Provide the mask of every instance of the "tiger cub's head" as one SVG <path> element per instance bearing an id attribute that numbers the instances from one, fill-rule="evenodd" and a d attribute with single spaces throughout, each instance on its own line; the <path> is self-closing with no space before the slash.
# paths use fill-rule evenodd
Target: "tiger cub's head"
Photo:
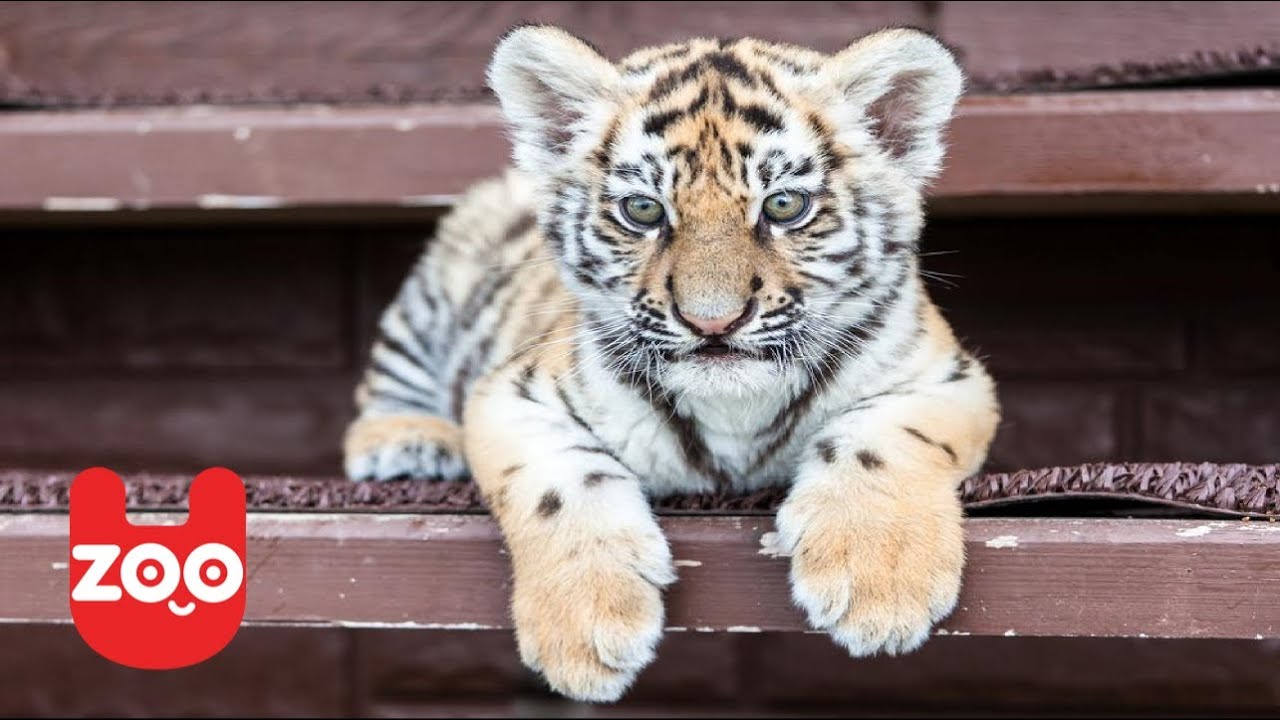
<path id="1" fill-rule="evenodd" d="M 515 162 L 539 184 L 539 223 L 570 287 L 581 299 L 588 326 L 616 371 L 644 375 L 676 391 L 711 392 L 754 390 L 797 372 L 817 372 L 837 354 L 855 354 L 899 316 L 912 318 L 916 299 L 916 243 L 922 224 L 922 189 L 939 168 L 943 153 L 942 135 L 962 88 L 962 74 L 948 50 L 925 33 L 898 29 L 875 33 L 832 55 L 756 40 L 695 40 L 638 51 L 615 65 L 583 41 L 555 27 L 525 26 L 507 34 L 497 48 L 488 72 L 512 134 Z"/>

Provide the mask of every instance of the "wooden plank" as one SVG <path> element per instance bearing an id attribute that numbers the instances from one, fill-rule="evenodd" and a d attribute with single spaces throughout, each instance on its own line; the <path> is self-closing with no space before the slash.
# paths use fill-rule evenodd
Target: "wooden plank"
<path id="1" fill-rule="evenodd" d="M 1263 522 L 1160 520 L 1000 519 L 971 519 L 967 526 L 968 575 L 958 610 L 939 627 L 938 634 L 1208 638 L 1280 637 L 1280 525 Z M 252 513 L 250 517 L 248 623 L 462 629 L 509 628 L 506 606 L 509 592 L 508 567 L 496 525 L 485 516 Z M 661 520 L 671 542 L 681 578 L 668 595 L 668 624 L 673 631 L 805 631 L 802 615 L 790 605 L 786 579 L 787 560 L 771 551 L 771 517 L 670 517 Z M 60 514 L 20 514 L 0 517 L 0 622 L 67 622 L 67 518 Z M 181 515 L 149 514 L 146 522 L 180 521 Z"/>
<path id="2" fill-rule="evenodd" d="M 447 206 L 468 184 L 501 171 L 510 154 L 496 107 L 489 105 L 418 105 L 405 107 L 258 109 L 197 108 L 61 113 L 13 113 L 0 115 L 0 155 L 11 170 L 0 174 L 0 211 L 102 212 L 157 208 L 246 212 L 342 206 L 397 209 Z M 1280 206 L 1280 90 L 1224 90 L 1218 91 L 1085 93 L 1060 95 L 966 98 L 952 129 L 952 151 L 947 170 L 932 192 L 935 199 L 956 203 L 1075 196 L 1194 196 L 1262 198 L 1264 208 Z"/>
<path id="3" fill-rule="evenodd" d="M 985 78 L 1049 69 L 1085 73 L 1106 65 L 1113 73 L 1135 63 L 1157 66 L 1183 61 L 1211 73 L 1216 63 L 1209 57 L 1216 53 L 1230 54 L 1262 48 L 1280 49 L 1280 2 L 1179 2 L 1058 0 L 1035 2 L 969 0 L 936 2 L 933 30 L 957 50 L 968 72 Z"/>
<path id="4" fill-rule="evenodd" d="M 59 106 L 96 103 L 161 104 L 180 102 L 381 101 L 475 95 L 484 89 L 484 69 L 501 34 L 522 21 L 539 21 L 559 25 L 586 38 L 615 59 L 640 47 L 701 35 L 722 36 L 749 35 L 805 45 L 828 51 L 839 49 L 862 34 L 887 25 L 927 26 L 928 14 L 923 2 L 809 2 L 799 13 L 793 5 L 769 3 L 685 2 L 676 5 L 646 2 L 345 2 L 249 2 L 235 5 L 205 2 L 0 2 L 0 98 Z"/>
<path id="5" fill-rule="evenodd" d="M 476 97 L 483 92 L 483 72 L 498 36 L 520 21 L 540 21 L 559 25 L 588 39 L 615 59 L 639 47 L 699 36 L 755 36 L 834 52 L 871 29 L 907 24 L 934 32 L 954 47 L 977 84 L 991 88 L 995 79 L 1049 69 L 1052 84 L 1074 75 L 1101 84 L 1139 67 L 1193 77 L 1252 67 L 1231 60 L 1258 50 L 1280 50 L 1280 2 L 813 2 L 793 3 L 507 2 L 327 2 L 323 3 L 251 2 L 236 5 L 202 2 L 0 2 L 0 101 L 46 107 L 195 103 L 374 102 Z"/>
<path id="6" fill-rule="evenodd" d="M 946 197 L 1132 194 L 1231 194 L 1280 196 L 1280 90 L 1103 92 L 1006 97 L 978 96 L 966 98 L 950 133 L 951 151 L 935 194 Z"/>

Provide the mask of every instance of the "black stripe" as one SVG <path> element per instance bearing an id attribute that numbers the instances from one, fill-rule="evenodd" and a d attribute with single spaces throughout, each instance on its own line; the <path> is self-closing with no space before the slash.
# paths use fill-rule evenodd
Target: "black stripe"
<path id="1" fill-rule="evenodd" d="M 805 270 L 800 270 L 798 274 L 816 283 L 819 283 L 830 287 L 834 287 L 840 284 L 838 281 L 828 279 Z"/>
<path id="2" fill-rule="evenodd" d="M 515 381 L 514 384 L 518 396 L 528 401 L 537 402 L 532 394 L 531 387 L 536 370 L 536 365 L 531 363 L 520 375 Z"/>
<path id="3" fill-rule="evenodd" d="M 955 382 L 969 378 L 968 372 L 972 363 L 971 359 L 962 352 L 957 352 L 954 361 L 955 365 L 948 377 L 943 380 L 944 383 Z"/>
<path id="4" fill-rule="evenodd" d="M 754 49 L 755 54 L 765 58 L 771 62 L 781 67 L 785 68 L 794 74 L 808 74 L 816 71 L 816 68 L 807 64 L 800 63 L 791 58 L 776 52 L 769 48 L 757 45 Z"/>
<path id="5" fill-rule="evenodd" d="M 822 439 L 815 446 L 820 458 L 827 464 L 831 464 L 835 462 L 836 458 L 836 451 L 834 442 L 829 439 Z"/>
<path id="6" fill-rule="evenodd" d="M 625 180 L 640 181 L 644 180 L 642 169 L 638 164 L 630 163 L 621 163 L 611 168 L 611 174 Z"/>
<path id="7" fill-rule="evenodd" d="M 677 47 L 667 50 L 651 58 L 640 65 L 624 66 L 624 71 L 628 74 L 642 75 L 650 70 L 658 63 L 677 59 L 686 55 L 692 50 L 688 45 L 682 45 Z"/>
<path id="8" fill-rule="evenodd" d="M 398 309 L 401 322 L 409 331 L 415 344 L 426 354 L 430 357 L 437 357 L 432 342 L 424 333 L 425 328 L 421 328 L 410 320 L 405 304 L 401 304 Z M 452 327 L 450 323 L 445 323 L 444 337 L 436 338 L 447 343 L 451 340 L 452 332 Z M 438 374 L 425 367 L 422 368 L 439 383 Z"/>
<path id="9" fill-rule="evenodd" d="M 460 420 L 463 412 L 466 392 L 477 373 L 477 365 L 490 353 L 494 340 L 492 336 L 486 336 L 478 344 L 476 348 L 468 358 L 468 362 L 464 363 L 461 370 L 454 379 L 451 390 L 451 399 L 452 419 Z"/>
<path id="10" fill-rule="evenodd" d="M 647 102 L 651 104 L 675 92 L 680 86 L 698 76 L 704 71 L 704 66 L 699 62 L 695 61 L 681 69 L 674 69 L 656 80 L 650 91 Z"/>
<path id="11" fill-rule="evenodd" d="M 621 475 L 598 472 L 592 472 L 583 477 L 583 482 L 586 487 L 594 487 L 599 485 L 606 480 L 626 480 L 627 478 Z"/>
<path id="12" fill-rule="evenodd" d="M 620 460 L 614 453 L 607 449 L 599 446 L 579 445 L 575 445 L 567 449 L 571 451 L 577 451 L 589 454 L 597 454 L 602 455 L 622 464 Z"/>
<path id="13" fill-rule="evenodd" d="M 920 441 L 928 445 L 941 449 L 951 460 L 954 463 L 958 461 L 958 457 L 954 450 L 948 443 L 936 441 L 915 428 L 904 426 L 903 430 Z"/>
<path id="14" fill-rule="evenodd" d="M 643 132 L 652 135 L 660 135 L 674 122 L 679 119 L 685 114 L 680 110 L 668 110 L 648 117 L 643 125 Z"/>
<path id="15" fill-rule="evenodd" d="M 760 132 L 780 132 L 784 127 L 781 118 L 775 113 L 768 109 L 758 105 L 749 105 L 738 108 L 737 115 L 743 120 L 754 127 Z"/>
<path id="16" fill-rule="evenodd" d="M 738 58 L 727 52 L 715 52 L 706 56 L 704 61 L 722 75 L 733 78 L 750 87 L 758 86 L 758 80 L 752 73 Z"/>
<path id="17" fill-rule="evenodd" d="M 379 388 L 374 388 L 371 384 L 366 386 L 371 399 L 376 398 L 388 399 L 406 406 L 424 411 L 428 414 L 434 415 L 438 415 L 440 411 L 438 407 L 424 402 L 423 398 L 407 395 Z"/>
<path id="18" fill-rule="evenodd" d="M 712 480 L 718 487 L 727 488 L 732 484 L 732 478 L 717 465 L 714 457 L 703 441 L 699 427 L 693 419 L 682 416 L 675 409 L 670 397 L 662 390 L 656 390 L 641 377 L 634 374 L 625 374 L 622 378 L 643 397 L 647 399 L 651 406 L 660 418 L 664 418 L 668 427 L 674 435 L 687 464 L 696 471 Z"/>
<path id="19" fill-rule="evenodd" d="M 782 429 L 754 461 L 749 474 L 763 467 L 777 452 L 789 442 L 799 423 L 820 392 L 825 390 L 825 385 L 843 368 L 844 354 L 837 348 L 826 355 L 805 387 L 793 402 L 781 410 L 767 427 L 771 429 L 781 427 Z"/>
<path id="20" fill-rule="evenodd" d="M 386 350 L 400 356 L 414 366 L 421 370 L 434 381 L 436 379 L 423 362 L 397 339 L 385 333 L 380 333 L 379 339 L 377 344 L 382 346 Z"/>
<path id="21" fill-rule="evenodd" d="M 564 388 L 557 382 L 556 391 L 558 396 L 572 420 L 583 429 L 590 433 L 591 429 L 584 419 L 580 416 Z"/>
<path id="22" fill-rule="evenodd" d="M 856 259 L 862 258 L 863 252 L 862 247 L 856 247 L 846 251 L 826 254 L 822 256 L 822 260 L 837 264 L 844 265 Z"/>
<path id="23" fill-rule="evenodd" d="M 425 387 L 406 378 L 385 364 L 378 357 L 373 357 L 371 365 L 372 369 L 377 373 L 386 377 L 394 381 L 401 386 L 410 391 L 429 397 L 434 394 L 434 389 Z"/>

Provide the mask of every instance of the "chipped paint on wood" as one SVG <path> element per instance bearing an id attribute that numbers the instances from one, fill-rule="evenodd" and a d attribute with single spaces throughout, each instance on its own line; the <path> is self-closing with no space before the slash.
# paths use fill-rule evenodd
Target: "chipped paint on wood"
<path id="1" fill-rule="evenodd" d="M 121 209 L 124 205 L 123 201 L 117 198 L 103 197 L 47 197 L 43 202 L 42 208 L 46 211 L 93 212 L 113 211 Z"/>
<path id="2" fill-rule="evenodd" d="M 1013 535 L 1001 535 L 989 540 L 984 543 L 986 547 L 999 549 L 1008 548 L 1018 548 L 1018 537 Z"/>
<path id="3" fill-rule="evenodd" d="M 283 207 L 285 203 L 282 198 L 274 196 L 244 195 L 214 194 L 203 194 L 196 197 L 196 205 L 203 209 L 262 209 Z"/>
<path id="4" fill-rule="evenodd" d="M 414 195 L 404 196 L 398 199 L 397 204 L 406 207 L 444 207 L 452 205 L 456 200 L 456 196 L 440 194 L 427 194 L 425 195 Z"/>

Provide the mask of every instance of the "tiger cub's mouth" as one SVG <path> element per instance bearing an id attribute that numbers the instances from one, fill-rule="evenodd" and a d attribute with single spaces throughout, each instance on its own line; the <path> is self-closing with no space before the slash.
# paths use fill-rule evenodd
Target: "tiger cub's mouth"
<path id="1" fill-rule="evenodd" d="M 730 345 L 716 338 L 712 338 L 705 341 L 689 353 L 689 358 L 706 362 L 730 362 L 740 360 L 757 359 L 759 354 L 748 349 Z"/>

